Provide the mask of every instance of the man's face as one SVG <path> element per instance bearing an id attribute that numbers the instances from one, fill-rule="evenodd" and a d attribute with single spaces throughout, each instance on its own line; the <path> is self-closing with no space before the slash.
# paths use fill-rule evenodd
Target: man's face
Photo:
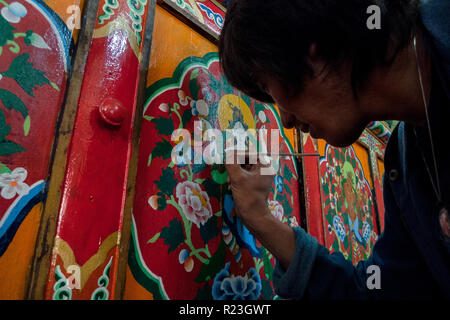
<path id="1" fill-rule="evenodd" d="M 340 147 L 348 146 L 358 139 L 367 124 L 360 107 L 354 97 L 350 80 L 350 72 L 349 68 L 342 68 L 337 72 L 328 73 L 324 72 L 319 72 L 316 76 L 305 81 L 305 85 L 300 93 L 290 92 L 280 82 L 273 78 L 263 79 L 265 91 L 272 96 L 279 109 L 284 127 L 289 128 L 297 127 L 301 131 L 310 133 L 313 138 L 319 138 L 324 139 L 333 146 Z"/>

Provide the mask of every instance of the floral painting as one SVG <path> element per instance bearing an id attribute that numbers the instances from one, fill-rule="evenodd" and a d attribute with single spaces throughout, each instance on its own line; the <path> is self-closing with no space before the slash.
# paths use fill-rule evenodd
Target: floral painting
<path id="1" fill-rule="evenodd" d="M 43 194 L 54 134 L 56 119 L 64 94 L 71 41 L 71 35 L 64 23 L 43 1 L 34 0 L 20 1 L 0 0 L 0 189 L 0 258 L 7 249 L 18 229 L 30 210 L 44 198 Z"/>
<path id="2" fill-rule="evenodd" d="M 375 220 L 375 212 L 374 201 L 369 183 L 365 177 L 365 173 L 353 147 L 341 149 L 327 145 L 325 155 L 320 160 L 320 182 L 321 186 L 325 229 L 325 242 L 329 250 L 341 252 L 344 256 L 355 264 L 360 261 L 367 259 L 371 252 L 372 248 L 378 237 Z"/>
<path id="3" fill-rule="evenodd" d="M 129 257 L 129 266 L 135 280 L 157 299 L 238 299 L 249 300 L 274 298 L 272 279 L 274 257 L 255 238 L 236 215 L 233 198 L 227 186 L 227 173 L 223 164 L 217 160 L 221 153 L 216 142 L 222 134 L 205 140 L 207 133 L 215 129 L 222 133 L 231 128 L 250 129 L 282 129 L 280 118 L 275 108 L 251 99 L 230 86 L 220 70 L 217 53 L 209 53 L 202 58 L 192 57 L 183 60 L 174 72 L 173 77 L 160 80 L 147 89 L 147 101 L 143 117 L 133 218 L 132 236 Z M 267 206 L 280 221 L 296 227 L 300 221 L 297 165 L 292 157 L 283 157 L 276 165 L 277 170 Z M 294 152 L 281 130 L 281 152 Z M 195 142 L 202 138 L 200 146 Z"/>

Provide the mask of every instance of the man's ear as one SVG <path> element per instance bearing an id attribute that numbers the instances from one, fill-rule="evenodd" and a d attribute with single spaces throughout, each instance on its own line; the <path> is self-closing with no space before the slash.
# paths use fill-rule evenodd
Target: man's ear
<path id="1" fill-rule="evenodd" d="M 309 51 L 308 62 L 315 76 L 319 75 L 323 72 L 324 72 L 326 68 L 326 64 L 320 56 L 319 56 L 316 43 L 312 43 L 310 46 Z"/>
<path id="2" fill-rule="evenodd" d="M 309 60 L 313 61 L 318 59 L 317 46 L 317 44 L 316 43 L 312 43 L 310 46 L 309 51 Z"/>

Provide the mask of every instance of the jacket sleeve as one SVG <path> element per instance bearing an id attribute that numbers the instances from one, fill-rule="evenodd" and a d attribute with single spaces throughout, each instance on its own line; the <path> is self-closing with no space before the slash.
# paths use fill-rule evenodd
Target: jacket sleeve
<path id="1" fill-rule="evenodd" d="M 361 262 L 356 269 L 350 261 L 346 260 L 342 254 L 337 252 L 332 254 L 314 238 L 308 234 L 301 228 L 294 228 L 296 239 L 296 251 L 288 269 L 285 271 L 277 261 L 273 276 L 273 280 L 276 292 L 281 298 L 300 299 L 345 299 L 350 297 L 357 298 L 367 298 L 365 286 L 365 278 L 361 271 L 363 267 Z"/>
<path id="2" fill-rule="evenodd" d="M 385 211 L 385 228 L 375 244 L 369 259 L 361 261 L 355 266 L 339 252 L 330 253 L 328 249 L 318 243 L 316 239 L 309 235 L 302 228 L 295 228 L 296 240 L 296 251 L 288 269 L 284 270 L 277 262 L 274 272 L 273 281 L 276 292 L 281 298 L 314 300 L 323 299 L 401 299 L 430 298 L 436 290 L 427 268 L 401 218 L 402 214 L 396 203 L 390 186 L 385 177 L 384 189 Z M 380 284 L 379 288 L 368 288 L 367 281 L 371 282 L 373 273 L 367 268 L 373 265 L 379 268 Z"/>

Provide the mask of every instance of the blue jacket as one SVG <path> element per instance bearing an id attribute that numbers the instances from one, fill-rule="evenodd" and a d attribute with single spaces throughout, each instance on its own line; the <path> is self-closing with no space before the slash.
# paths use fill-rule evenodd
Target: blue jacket
<path id="1" fill-rule="evenodd" d="M 277 262 L 274 272 L 274 284 L 276 293 L 283 298 L 306 299 L 424 299 L 443 298 L 450 299 L 450 239 L 444 237 L 439 225 L 437 199 L 432 187 L 425 163 L 433 170 L 433 165 L 427 128 L 417 128 L 402 122 L 394 130 L 387 147 L 385 157 L 385 165 L 386 173 L 383 178 L 385 211 L 385 229 L 374 246 L 371 256 L 365 261 L 360 261 L 356 267 L 339 252 L 331 253 L 301 228 L 295 228 L 296 242 L 296 250 L 288 270 L 284 270 Z M 435 146 L 443 198 L 448 208 L 450 204 L 450 131 L 448 124 L 450 115 L 450 0 L 430 0 L 421 2 L 421 10 L 422 20 L 426 30 L 426 40 L 432 63 L 432 86 L 429 111 L 432 132 Z M 380 289 L 368 289 L 367 282 L 373 271 L 367 272 L 370 265 L 379 266 L 381 284 Z"/>

